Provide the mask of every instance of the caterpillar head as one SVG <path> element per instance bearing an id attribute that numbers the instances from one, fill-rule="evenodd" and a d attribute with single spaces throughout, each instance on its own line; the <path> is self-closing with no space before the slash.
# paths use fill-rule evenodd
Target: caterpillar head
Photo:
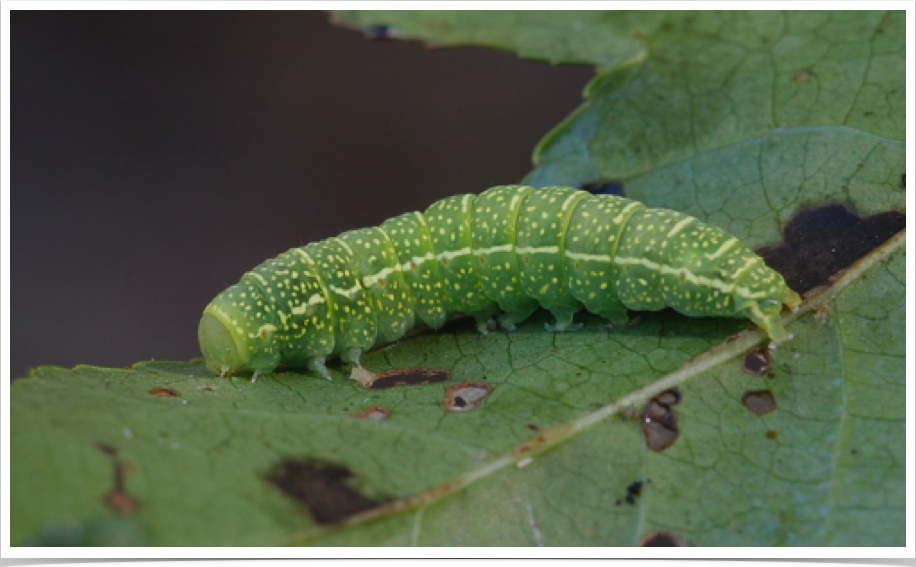
<path id="1" fill-rule="evenodd" d="M 211 372 L 222 376 L 253 372 L 260 374 L 269 373 L 279 364 L 280 356 L 275 338 L 276 330 L 268 303 L 257 288 L 245 281 L 227 289 L 215 298 L 205 309 L 198 328 L 199 345 L 207 367 Z"/>
<path id="2" fill-rule="evenodd" d="M 738 316 L 749 318 L 767 333 L 771 340 L 777 342 L 785 340 L 788 336 L 782 324 L 780 315 L 784 305 L 794 311 L 801 302 L 800 296 L 787 286 L 781 275 L 761 262 L 749 271 L 741 280 L 741 284 L 735 289 L 735 302 Z"/>

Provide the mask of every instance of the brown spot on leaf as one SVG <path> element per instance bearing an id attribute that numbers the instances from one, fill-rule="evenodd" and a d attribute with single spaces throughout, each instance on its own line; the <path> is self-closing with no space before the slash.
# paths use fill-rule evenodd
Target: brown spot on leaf
<path id="1" fill-rule="evenodd" d="M 134 514 L 139 508 L 137 501 L 123 491 L 111 491 L 104 496 L 104 505 L 116 513 L 122 515 L 127 515 Z"/>
<path id="2" fill-rule="evenodd" d="M 823 207 L 803 210 L 796 214 L 783 229 L 784 240 L 782 244 L 765 247 L 757 251 L 769 267 L 783 275 L 788 286 L 801 295 L 821 286 L 831 286 L 833 276 L 845 269 L 899 232 L 905 229 L 905 214 L 897 211 L 884 212 L 863 218 L 842 205 L 829 205 Z"/>
<path id="3" fill-rule="evenodd" d="M 773 430 L 768 430 L 765 435 L 767 439 L 771 440 L 775 440 L 779 437 L 777 432 Z"/>
<path id="4" fill-rule="evenodd" d="M 109 445 L 100 442 L 96 442 L 95 445 L 101 452 L 109 456 L 114 457 L 117 455 L 117 450 L 113 447 Z"/>
<path id="5" fill-rule="evenodd" d="M 346 483 L 353 477 L 351 471 L 344 467 L 329 464 L 319 465 L 296 460 L 286 460 L 279 464 L 276 470 L 266 478 L 283 492 L 283 493 L 306 506 L 317 523 L 325 525 L 339 523 L 354 515 L 377 507 L 380 503 L 364 496 Z"/>
<path id="6" fill-rule="evenodd" d="M 485 397 L 491 393 L 492 388 L 489 384 L 480 382 L 466 382 L 452 386 L 446 390 L 446 398 L 444 403 L 447 410 L 453 412 L 463 412 L 470 411 L 477 408 Z"/>
<path id="7" fill-rule="evenodd" d="M 391 414 L 389 409 L 379 406 L 373 406 L 353 415 L 352 417 L 366 419 L 374 421 L 381 421 L 387 418 Z"/>
<path id="8" fill-rule="evenodd" d="M 772 366 L 772 354 L 768 348 L 758 348 L 747 353 L 744 357 L 742 363 L 742 369 L 748 373 L 757 376 L 762 376 L 766 374 Z"/>
<path id="9" fill-rule="evenodd" d="M 671 547 L 686 547 L 685 543 L 677 536 L 671 532 L 661 531 L 649 534 L 643 537 L 637 545 L 640 547 L 666 546 Z"/>
<path id="10" fill-rule="evenodd" d="M 571 427 L 569 424 L 563 424 L 543 431 L 535 438 L 527 441 L 512 450 L 512 454 L 516 457 L 539 451 L 550 443 L 554 441 L 565 437 L 568 433 Z"/>
<path id="11" fill-rule="evenodd" d="M 102 499 L 105 506 L 117 514 L 122 515 L 130 515 L 135 513 L 139 508 L 139 504 L 137 500 L 127 493 L 125 486 L 125 477 L 132 469 L 130 464 L 119 459 L 115 448 L 109 445 L 97 442 L 96 446 L 100 451 L 111 459 L 113 470 L 113 486 L 112 490 L 105 494 Z"/>
<path id="12" fill-rule="evenodd" d="M 540 427 L 537 424 L 531 423 L 527 424 L 526 423 L 526 428 L 534 432 L 536 432 L 540 431 Z"/>
<path id="13" fill-rule="evenodd" d="M 807 73 L 800 73 L 795 75 L 794 75 L 792 79 L 794 83 L 801 83 L 805 82 L 811 78 L 811 75 Z"/>
<path id="14" fill-rule="evenodd" d="M 351 378 L 355 379 L 361 387 L 368 389 L 382 389 L 406 386 L 416 386 L 444 382 L 450 379 L 450 373 L 445 370 L 424 369 L 420 368 L 408 369 L 398 369 L 376 374 L 355 367 L 351 373 Z"/>
<path id="15" fill-rule="evenodd" d="M 742 400 L 743 405 L 749 410 L 759 416 L 765 415 L 774 411 L 777 407 L 776 401 L 772 393 L 766 390 L 756 391 L 747 392 L 743 395 Z"/>
<path id="16" fill-rule="evenodd" d="M 162 397 L 180 397 L 181 395 L 179 392 L 173 389 L 165 387 L 156 387 L 149 390 L 148 393 L 155 396 Z"/>
<path id="17" fill-rule="evenodd" d="M 675 443 L 679 436 L 676 417 L 673 409 L 681 400 L 681 394 L 676 390 L 670 390 L 660 394 L 648 402 L 644 407 L 641 414 L 641 425 L 648 448 L 658 452 L 664 451 Z"/>
<path id="18" fill-rule="evenodd" d="M 814 317 L 815 320 L 820 323 L 826 323 L 829 318 L 831 311 L 828 303 L 824 303 L 819 305 L 815 312 Z"/>

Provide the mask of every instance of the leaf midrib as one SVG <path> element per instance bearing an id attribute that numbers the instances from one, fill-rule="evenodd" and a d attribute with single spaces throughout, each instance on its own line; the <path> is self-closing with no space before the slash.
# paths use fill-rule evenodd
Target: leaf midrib
<path id="1" fill-rule="evenodd" d="M 677 387 L 691 379 L 732 360 L 763 342 L 767 337 L 762 331 L 755 329 L 739 333 L 736 339 L 716 346 L 689 361 L 677 370 L 620 398 L 585 416 L 541 432 L 550 440 L 534 451 L 523 453 L 517 452 L 518 446 L 478 468 L 447 483 L 451 490 L 446 491 L 438 487 L 401 501 L 392 503 L 355 516 L 343 524 L 328 528 L 313 528 L 290 537 L 286 544 L 318 537 L 336 530 L 343 529 L 395 512 L 399 513 L 418 508 L 422 508 L 446 496 L 465 489 L 475 483 L 518 463 L 523 458 L 529 458 L 554 448 L 570 439 L 575 435 L 603 422 L 627 408 L 638 408 L 657 395 Z M 906 230 L 903 230 L 844 271 L 831 287 L 805 300 L 798 310 L 783 317 L 783 325 L 788 325 L 836 298 L 848 287 L 859 280 L 863 274 L 880 265 L 905 247 Z M 549 433 L 556 433 L 555 438 Z"/>

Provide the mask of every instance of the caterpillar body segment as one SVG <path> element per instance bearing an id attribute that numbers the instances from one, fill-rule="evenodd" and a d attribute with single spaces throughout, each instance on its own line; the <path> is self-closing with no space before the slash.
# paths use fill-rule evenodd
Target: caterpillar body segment
<path id="1" fill-rule="evenodd" d="M 361 354 L 376 344 L 395 341 L 417 324 L 439 329 L 453 315 L 472 315 L 485 333 L 496 319 L 508 330 L 531 315 L 539 306 L 548 309 L 556 319 L 548 331 L 574 330 L 573 317 L 582 307 L 618 326 L 627 322 L 627 310 L 658 310 L 669 306 L 688 316 L 749 317 L 777 342 L 786 336 L 779 317 L 783 304 L 794 308 L 801 300 L 763 260 L 735 238 L 692 217 L 666 209 L 650 209 L 630 199 L 557 187 L 536 190 L 525 186 L 499 186 L 478 195 L 461 195 L 437 201 L 423 213 L 409 213 L 387 220 L 376 228 L 362 229 L 288 251 L 245 274 L 239 283 L 221 292 L 206 308 L 199 327 L 199 340 L 208 368 L 216 374 L 269 373 L 281 364 L 306 366 L 330 379 L 324 361 L 333 356 L 358 365 Z"/>

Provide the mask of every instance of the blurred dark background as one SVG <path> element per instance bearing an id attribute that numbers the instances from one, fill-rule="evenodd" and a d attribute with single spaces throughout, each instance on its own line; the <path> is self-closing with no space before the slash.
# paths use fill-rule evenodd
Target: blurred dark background
<path id="1" fill-rule="evenodd" d="M 17 242 L 12 301 L 11 378 L 22 377 L 33 366 L 89 364 L 115 367 L 150 359 L 185 360 L 199 355 L 195 333 L 201 311 L 211 298 L 253 266 L 292 247 L 427 206 L 438 198 L 520 180 L 531 169 L 530 153 L 539 139 L 580 104 L 582 88 L 594 72 L 588 67 L 557 67 L 521 60 L 509 53 L 473 48 L 430 50 L 417 42 L 376 42 L 357 31 L 335 27 L 322 12 L 15 12 L 11 14 L 12 65 L 11 228 Z"/>

